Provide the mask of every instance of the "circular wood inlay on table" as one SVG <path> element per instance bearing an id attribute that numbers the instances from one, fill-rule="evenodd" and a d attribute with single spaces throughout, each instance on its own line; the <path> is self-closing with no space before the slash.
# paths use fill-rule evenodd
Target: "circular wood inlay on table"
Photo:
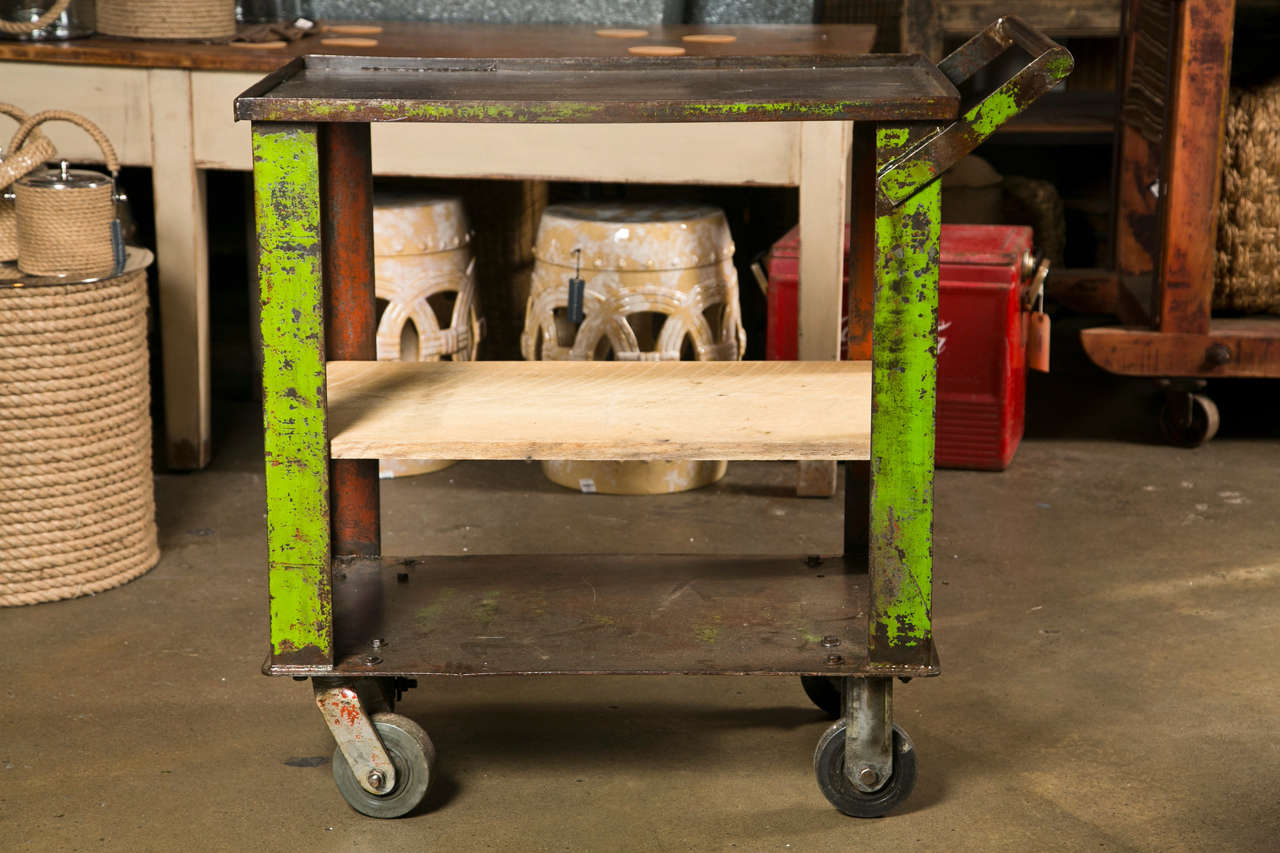
<path id="1" fill-rule="evenodd" d="M 637 45 L 628 47 L 628 52 L 635 55 L 650 56 L 677 56 L 685 54 L 685 48 L 679 46 L 665 45 Z"/>
<path id="2" fill-rule="evenodd" d="M 732 34 L 706 33 L 699 33 L 697 34 L 690 34 L 682 36 L 682 41 L 694 43 L 721 44 L 731 43 L 737 41 L 737 36 Z"/>

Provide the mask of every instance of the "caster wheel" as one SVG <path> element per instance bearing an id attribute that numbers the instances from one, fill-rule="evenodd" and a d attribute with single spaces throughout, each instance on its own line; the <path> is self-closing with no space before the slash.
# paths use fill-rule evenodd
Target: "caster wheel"
<path id="1" fill-rule="evenodd" d="M 1160 415 L 1163 434 L 1169 443 L 1178 446 L 1192 448 L 1203 445 L 1213 438 L 1219 428 L 1220 420 L 1217 407 L 1209 397 L 1201 394 L 1170 394 Z"/>
<path id="2" fill-rule="evenodd" d="M 364 815 L 377 818 L 395 818 L 407 814 L 420 804 L 426 795 L 435 758 L 434 747 L 426 733 L 418 724 L 403 716 L 391 713 L 379 713 L 372 716 L 372 722 L 395 768 L 396 780 L 393 789 L 384 794 L 372 794 L 361 787 L 340 749 L 336 749 L 332 761 L 334 779 L 339 791 L 351 807 Z"/>
<path id="3" fill-rule="evenodd" d="M 841 718 L 843 701 L 841 679 L 836 677 L 810 675 L 801 677 L 801 684 L 804 691 L 813 704 L 828 715 L 832 719 Z"/>
<path id="4" fill-rule="evenodd" d="M 840 811 L 848 816 L 866 818 L 883 816 L 909 795 L 914 787 L 916 772 L 916 760 L 914 746 L 906 733 L 895 724 L 893 728 L 893 768 L 889 779 L 876 791 L 869 793 L 857 790 L 845 775 L 845 721 L 840 721 L 830 727 L 820 740 L 814 754 L 814 767 L 820 789 L 826 798 Z"/>

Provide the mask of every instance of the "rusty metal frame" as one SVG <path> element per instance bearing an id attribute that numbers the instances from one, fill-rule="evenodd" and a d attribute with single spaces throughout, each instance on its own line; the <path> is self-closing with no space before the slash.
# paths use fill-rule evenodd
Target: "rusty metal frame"
<path id="1" fill-rule="evenodd" d="M 1033 57 L 1032 61 L 1003 84 L 972 105 L 962 104 L 962 116 L 904 150 L 893 162 L 878 171 L 879 194 L 877 208 L 881 214 L 905 201 L 964 157 L 1006 122 L 1024 110 L 1069 75 L 1073 67 L 1073 58 L 1067 50 L 1012 15 L 999 19 L 942 60 L 937 67 L 959 89 L 979 71 L 1010 48 L 1017 47 Z"/>
<path id="2" fill-rule="evenodd" d="M 369 128 L 364 113 L 346 114 L 337 122 L 329 103 L 314 106 L 317 123 L 269 121 L 271 110 L 253 115 L 255 195 L 260 251 L 272 650 L 268 672 L 317 675 L 332 672 L 335 659 L 333 589 L 334 558 L 373 557 L 379 552 L 376 463 L 331 464 L 327 454 L 325 358 L 373 359 L 373 316 Z M 851 513 L 866 513 L 870 586 L 866 661 L 871 673 L 937 672 L 931 630 L 933 451 L 940 210 L 939 173 L 1063 77 L 1072 67 L 1069 53 L 1013 18 L 1003 18 L 941 63 L 941 73 L 957 84 L 1012 45 L 1033 54 L 1029 65 L 950 124 L 906 120 L 917 113 L 891 111 L 857 130 L 861 152 L 874 154 L 875 171 L 862 172 L 860 184 L 875 190 L 875 204 L 859 207 L 857 245 L 874 245 L 874 265 L 859 266 L 858 281 L 874 283 L 870 300 L 873 374 L 872 451 L 869 466 L 851 468 L 856 483 L 869 468 L 870 501 L 856 495 L 847 504 Z M 287 69 L 256 85 L 238 107 L 242 112 L 286 75 Z M 833 674 L 850 674 L 839 654 L 827 656 Z M 847 546 L 862 547 L 862 529 L 850 525 Z M 648 101 L 633 106 L 644 117 L 656 108 Z M 731 110 L 709 120 L 740 120 L 743 116 Z M 364 675 L 383 675 L 374 660 Z M 554 115 L 553 120 L 577 121 L 581 115 Z M 473 120 L 509 120 L 479 114 Z M 305 114 L 305 97 L 294 105 Z"/>

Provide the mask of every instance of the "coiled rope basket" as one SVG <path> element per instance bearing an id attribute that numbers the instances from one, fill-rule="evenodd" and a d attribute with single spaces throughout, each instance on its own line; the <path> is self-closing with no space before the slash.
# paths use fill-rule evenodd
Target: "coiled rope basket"
<path id="1" fill-rule="evenodd" d="M 11 267 L 0 269 L 0 606 L 32 604 L 92 594 L 120 585 L 150 570 L 158 560 L 151 461 L 151 432 L 146 321 L 146 271 L 151 254 L 134 248 L 124 274 L 103 280 L 69 284 L 17 278 Z"/>
<path id="2" fill-rule="evenodd" d="M 1263 86 L 1232 92 L 1225 128 L 1222 193 L 1220 202 L 1216 284 L 1213 310 L 1280 314 L 1280 77 Z"/>
<path id="3" fill-rule="evenodd" d="M 191 40 L 218 39 L 234 36 L 236 32 L 235 0 L 98 0 L 96 7 L 96 26 L 98 31 L 107 35 L 143 39 L 168 39 Z"/>

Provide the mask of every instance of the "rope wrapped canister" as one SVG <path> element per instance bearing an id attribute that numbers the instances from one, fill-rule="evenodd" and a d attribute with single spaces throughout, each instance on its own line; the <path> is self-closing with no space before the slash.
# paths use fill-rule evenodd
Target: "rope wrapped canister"
<path id="1" fill-rule="evenodd" d="M 143 39 L 205 40 L 227 38 L 236 34 L 235 0 L 98 0 L 96 7 L 97 30 L 106 35 Z"/>
<path id="2" fill-rule="evenodd" d="M 102 150 L 111 177 L 93 185 L 75 186 L 53 186 L 38 175 L 30 175 L 16 182 L 14 188 L 17 222 L 18 265 L 22 272 L 31 275 L 62 275 L 79 278 L 108 274 L 117 262 L 112 224 L 116 218 L 114 178 L 121 167 L 114 148 L 99 126 L 79 114 L 60 110 L 47 110 L 28 117 L 14 135 L 9 147 L 21 158 L 36 140 L 27 138 L 40 124 L 49 121 L 67 121 L 86 131 Z"/>
<path id="3" fill-rule="evenodd" d="M 56 154 L 51 142 L 46 138 L 39 136 L 30 139 L 18 156 L 6 156 L 15 153 L 9 149 L 0 149 L 0 262 L 14 261 L 18 257 L 16 213 L 13 200 L 8 196 L 12 182 L 33 170 Z M 0 102 L 0 113 L 15 119 L 20 125 L 29 115 L 18 106 Z"/>
<path id="4" fill-rule="evenodd" d="M 91 284 L 0 286 L 0 606 L 31 604 L 91 594 L 115 587 L 148 571 L 158 560 L 151 464 L 145 268 Z"/>

